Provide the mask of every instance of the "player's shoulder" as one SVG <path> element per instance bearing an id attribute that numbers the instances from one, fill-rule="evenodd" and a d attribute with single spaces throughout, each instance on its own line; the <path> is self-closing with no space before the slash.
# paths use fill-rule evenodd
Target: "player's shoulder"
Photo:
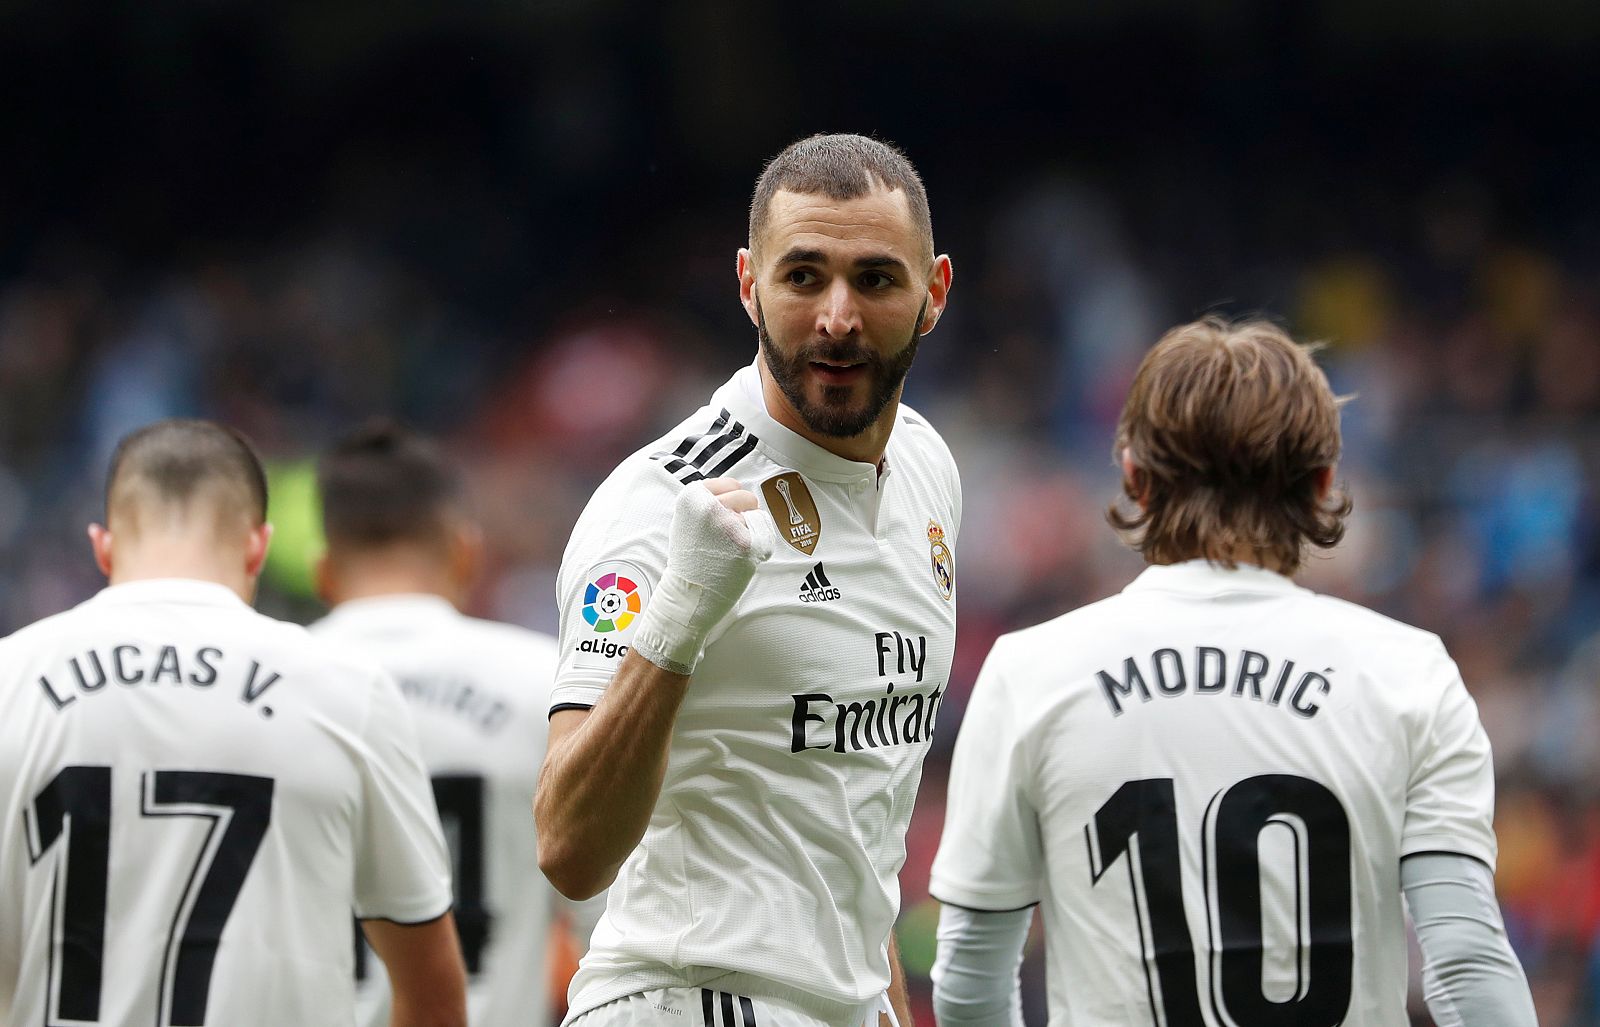
<path id="1" fill-rule="evenodd" d="M 622 460 L 595 489 L 578 523 L 612 520 L 624 511 L 643 511 L 664 524 L 670 521 L 672 501 L 686 484 L 716 475 L 708 473 L 721 463 L 714 459 L 747 430 L 733 419 L 727 408 L 707 404 Z"/>
<path id="2" fill-rule="evenodd" d="M 26 654 L 41 649 L 54 648 L 61 637 L 74 631 L 85 617 L 81 606 L 52 614 L 17 629 L 9 635 L 0 638 L 0 654 L 5 654 L 2 663 L 12 666 Z"/>
<path id="3" fill-rule="evenodd" d="M 519 657 L 527 661 L 554 660 L 558 645 L 556 639 L 548 634 L 519 625 L 466 615 L 460 617 L 460 627 L 469 642 L 499 656 Z"/>
<path id="4" fill-rule="evenodd" d="M 953 471 L 955 467 L 954 457 L 946 441 L 925 415 L 909 405 L 901 403 L 898 410 L 895 429 L 892 438 L 906 447 L 907 451 L 916 456 L 947 466 Z"/>
<path id="5" fill-rule="evenodd" d="M 1324 593 L 1302 590 L 1307 610 L 1302 616 L 1307 622 L 1340 635 L 1378 655 L 1399 658 L 1433 659 L 1446 654 L 1444 643 L 1437 633 L 1408 623 L 1352 601 Z"/>
<path id="6" fill-rule="evenodd" d="M 338 681 L 342 687 L 378 687 L 389 680 L 377 660 L 346 644 L 327 631 L 275 618 L 252 609 L 243 612 L 250 619 L 250 630 L 258 640 L 265 643 L 288 665 L 295 665 L 319 678 Z"/>
<path id="7" fill-rule="evenodd" d="M 1053 663 L 1060 659 L 1076 659 L 1105 648 L 1107 632 L 1125 623 L 1130 614 L 1125 593 L 1118 593 L 1064 612 L 1046 620 L 1005 633 L 997 638 L 991 650 L 989 660 L 1001 669 L 1024 668 L 1042 661 Z"/>

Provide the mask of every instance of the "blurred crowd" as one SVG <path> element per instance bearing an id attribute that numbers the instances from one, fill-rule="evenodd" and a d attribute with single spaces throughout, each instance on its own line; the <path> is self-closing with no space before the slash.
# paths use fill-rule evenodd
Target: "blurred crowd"
<path id="1" fill-rule="evenodd" d="M 949 439 L 963 472 L 966 514 L 957 547 L 961 631 L 949 714 L 930 760 L 909 846 L 901 943 L 925 1016 L 936 912 L 925 886 L 942 819 L 944 780 L 961 704 L 994 637 L 1121 588 L 1140 568 L 1102 519 L 1118 483 L 1108 447 L 1119 404 L 1139 357 L 1167 326 L 1211 310 L 1277 316 L 1300 338 L 1325 342 L 1320 358 L 1346 403 L 1341 476 L 1356 500 L 1348 538 L 1330 557 L 1313 559 L 1304 582 L 1440 632 L 1458 660 L 1494 744 L 1499 780 L 1500 896 L 1547 1025 L 1600 1024 L 1600 612 L 1600 275 L 1564 254 L 1506 240 L 1480 194 L 1461 182 L 1431 193 L 1389 245 L 1301 255 L 1250 270 L 1248 306 L 1175 245 L 1132 233 L 1125 203 L 1070 178 L 1046 176 L 1011 188 L 982 211 L 963 210 L 950 239 L 958 273 L 949 314 L 923 346 L 906 395 Z M 99 586 L 82 528 L 100 515 L 100 476 L 113 443 L 130 428 L 169 414 L 214 417 L 246 430 L 270 461 L 277 537 L 260 606 L 302 621 L 320 612 L 307 570 L 318 549 L 311 466 L 320 447 L 367 414 L 388 412 L 441 437 L 466 469 L 492 554 L 476 593 L 475 613 L 554 631 L 553 580 L 569 527 L 594 487 L 618 459 L 674 423 L 754 352 L 754 335 L 735 304 L 731 231 L 724 261 L 660 258 L 672 273 L 674 302 L 631 301 L 615 286 L 495 323 L 445 297 L 429 268 L 357 233 L 330 226 L 254 250 L 222 249 L 152 269 L 56 239 L 40 247 L 21 274 L 0 282 L 0 633 L 82 600 Z M 1027 1006 L 1043 1022 L 1038 956 L 1027 962 Z"/>

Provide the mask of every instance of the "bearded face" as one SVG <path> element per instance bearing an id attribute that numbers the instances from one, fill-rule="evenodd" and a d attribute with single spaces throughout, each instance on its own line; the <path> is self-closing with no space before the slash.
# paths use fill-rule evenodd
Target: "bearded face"
<path id="1" fill-rule="evenodd" d="M 774 340 L 758 301 L 758 330 L 760 350 L 771 377 L 805 425 L 814 433 L 833 438 L 856 437 L 873 425 L 897 396 L 916 355 L 919 338 L 917 327 L 921 322 L 926 305 L 899 336 L 904 341 L 888 352 L 879 352 L 856 336 L 838 340 L 815 337 L 789 345 Z"/>

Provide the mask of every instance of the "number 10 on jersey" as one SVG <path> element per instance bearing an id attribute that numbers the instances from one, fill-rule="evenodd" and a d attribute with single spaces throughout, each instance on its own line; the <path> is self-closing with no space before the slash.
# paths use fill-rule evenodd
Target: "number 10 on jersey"
<path id="1" fill-rule="evenodd" d="M 1343 1020 L 1351 998 L 1353 951 L 1350 829 L 1343 806 L 1332 792 L 1320 783 L 1292 775 L 1263 775 L 1245 779 L 1211 797 L 1202 826 L 1202 868 L 1210 957 L 1208 998 L 1218 1022 L 1241 1027 L 1332 1027 Z M 1096 886 L 1119 859 L 1126 862 L 1152 1015 L 1157 1027 L 1205 1027 L 1191 933 L 1186 915 L 1177 812 L 1172 778 L 1127 781 L 1102 805 L 1085 831 L 1092 881 Z M 1275 1001 L 1264 994 L 1260 834 L 1274 824 L 1288 829 L 1293 837 L 1294 866 L 1269 868 L 1292 881 L 1296 987 L 1288 1001 Z"/>

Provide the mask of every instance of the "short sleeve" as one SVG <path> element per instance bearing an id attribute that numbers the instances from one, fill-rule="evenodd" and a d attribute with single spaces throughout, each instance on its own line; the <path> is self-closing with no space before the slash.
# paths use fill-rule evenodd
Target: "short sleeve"
<path id="1" fill-rule="evenodd" d="M 984 911 L 1004 911 L 1025 907 L 1041 901 L 1045 867 L 1038 817 L 1031 799 L 1026 755 L 1020 739 L 1015 701 L 1007 681 L 1006 639 L 1002 638 L 988 656 L 967 706 L 954 751 L 943 834 L 930 879 L 930 893 L 941 902 Z"/>
<path id="2" fill-rule="evenodd" d="M 550 700 L 552 711 L 570 707 L 591 708 L 599 699 L 631 647 L 640 619 L 665 566 L 668 532 L 678 484 L 649 463 L 635 466 L 626 462 L 594 495 L 575 527 L 557 576 L 560 651 Z"/>
<path id="3" fill-rule="evenodd" d="M 435 804 L 431 783 L 419 751 L 415 728 L 398 687 L 385 673 L 376 684 L 364 736 L 363 792 L 355 857 L 356 873 L 354 907 L 357 918 L 390 920 L 401 923 L 424 923 L 448 912 L 452 901 L 449 856 Z"/>
<path id="4" fill-rule="evenodd" d="M 1492 825 L 1494 792 L 1493 769 L 1489 742 L 1478 716 L 1477 708 L 1462 682 L 1457 666 L 1441 649 L 1430 670 L 1441 684 L 1434 708 L 1416 719 L 1419 736 L 1412 740 L 1413 764 L 1408 790 L 1400 853 L 1404 856 L 1427 851 L 1453 852 L 1471 856 L 1493 867 L 1498 852 Z"/>

